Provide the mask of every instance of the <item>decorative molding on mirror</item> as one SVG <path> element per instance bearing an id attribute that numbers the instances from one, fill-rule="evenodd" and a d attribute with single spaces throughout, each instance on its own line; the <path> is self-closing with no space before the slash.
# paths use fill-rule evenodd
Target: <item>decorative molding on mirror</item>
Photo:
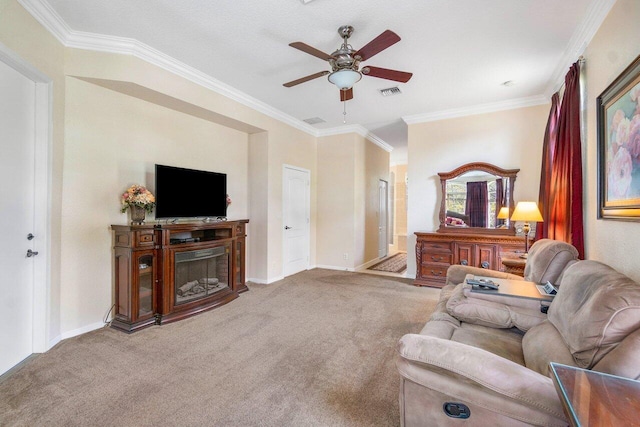
<path id="1" fill-rule="evenodd" d="M 441 233 L 489 234 L 492 235 L 516 235 L 514 225 L 508 219 L 505 227 L 495 227 L 497 220 L 494 215 L 492 227 L 471 227 L 464 223 L 460 226 L 455 226 L 447 225 L 447 181 L 458 178 L 467 173 L 482 172 L 507 180 L 504 188 L 505 192 L 505 200 L 508 204 L 510 217 L 513 212 L 515 205 L 513 195 L 514 187 L 517 176 L 520 169 L 504 169 L 488 163 L 478 162 L 463 165 L 449 172 L 444 172 L 438 173 L 441 185 L 441 202 L 439 216 L 440 225 L 437 231 Z"/>

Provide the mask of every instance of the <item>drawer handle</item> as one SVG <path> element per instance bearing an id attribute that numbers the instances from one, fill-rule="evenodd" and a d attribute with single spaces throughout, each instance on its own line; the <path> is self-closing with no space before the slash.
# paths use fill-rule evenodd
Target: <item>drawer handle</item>
<path id="1" fill-rule="evenodd" d="M 444 258 L 441 256 L 431 256 L 432 260 L 435 261 L 440 261 Z"/>
<path id="2" fill-rule="evenodd" d="M 465 259 L 464 259 L 460 261 L 460 264 L 466 266 L 468 265 L 468 261 Z"/>
<path id="3" fill-rule="evenodd" d="M 488 269 L 489 267 L 489 262 L 485 261 L 484 260 L 481 264 L 481 268 Z"/>
<path id="4" fill-rule="evenodd" d="M 440 276 L 442 275 L 442 271 L 437 271 L 431 270 L 431 274 L 436 276 Z"/>

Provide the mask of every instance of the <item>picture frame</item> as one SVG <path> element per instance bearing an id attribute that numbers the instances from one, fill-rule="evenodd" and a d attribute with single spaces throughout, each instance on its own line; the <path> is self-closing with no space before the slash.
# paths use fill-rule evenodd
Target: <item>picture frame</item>
<path id="1" fill-rule="evenodd" d="M 597 97 L 598 183 L 598 219 L 609 219 L 629 221 L 640 221 L 640 55 Z"/>

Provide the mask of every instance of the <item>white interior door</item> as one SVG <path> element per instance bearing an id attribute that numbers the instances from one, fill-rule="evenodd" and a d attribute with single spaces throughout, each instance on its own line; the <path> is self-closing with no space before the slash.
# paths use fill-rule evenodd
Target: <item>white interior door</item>
<path id="1" fill-rule="evenodd" d="M 35 128 L 36 83 L 0 60 L 0 143 L 2 148 L 0 158 L 0 241 L 0 375 L 33 353 L 34 315 L 34 256 L 29 256 L 27 251 L 35 249 L 35 238 L 28 239 L 29 233 L 34 233 L 35 203 Z"/>
<path id="2" fill-rule="evenodd" d="M 378 253 L 378 257 L 385 257 L 388 253 L 388 183 L 383 180 L 379 180 L 379 225 L 378 223 L 379 231 L 378 240 L 379 246 Z"/>
<path id="3" fill-rule="evenodd" d="M 283 250 L 284 258 L 283 273 L 285 277 L 307 269 L 309 265 L 310 231 L 310 172 L 306 170 L 285 166 L 283 172 Z"/>

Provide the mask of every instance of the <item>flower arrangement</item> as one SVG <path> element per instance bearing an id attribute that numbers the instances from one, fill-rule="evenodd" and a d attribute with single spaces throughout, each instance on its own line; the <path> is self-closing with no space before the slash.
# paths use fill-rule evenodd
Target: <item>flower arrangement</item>
<path id="1" fill-rule="evenodd" d="M 121 212 L 124 213 L 129 207 L 136 206 L 144 209 L 146 212 L 151 213 L 155 205 L 155 197 L 150 191 L 143 186 L 139 185 L 131 185 L 121 196 L 121 201 L 122 205 Z"/>

